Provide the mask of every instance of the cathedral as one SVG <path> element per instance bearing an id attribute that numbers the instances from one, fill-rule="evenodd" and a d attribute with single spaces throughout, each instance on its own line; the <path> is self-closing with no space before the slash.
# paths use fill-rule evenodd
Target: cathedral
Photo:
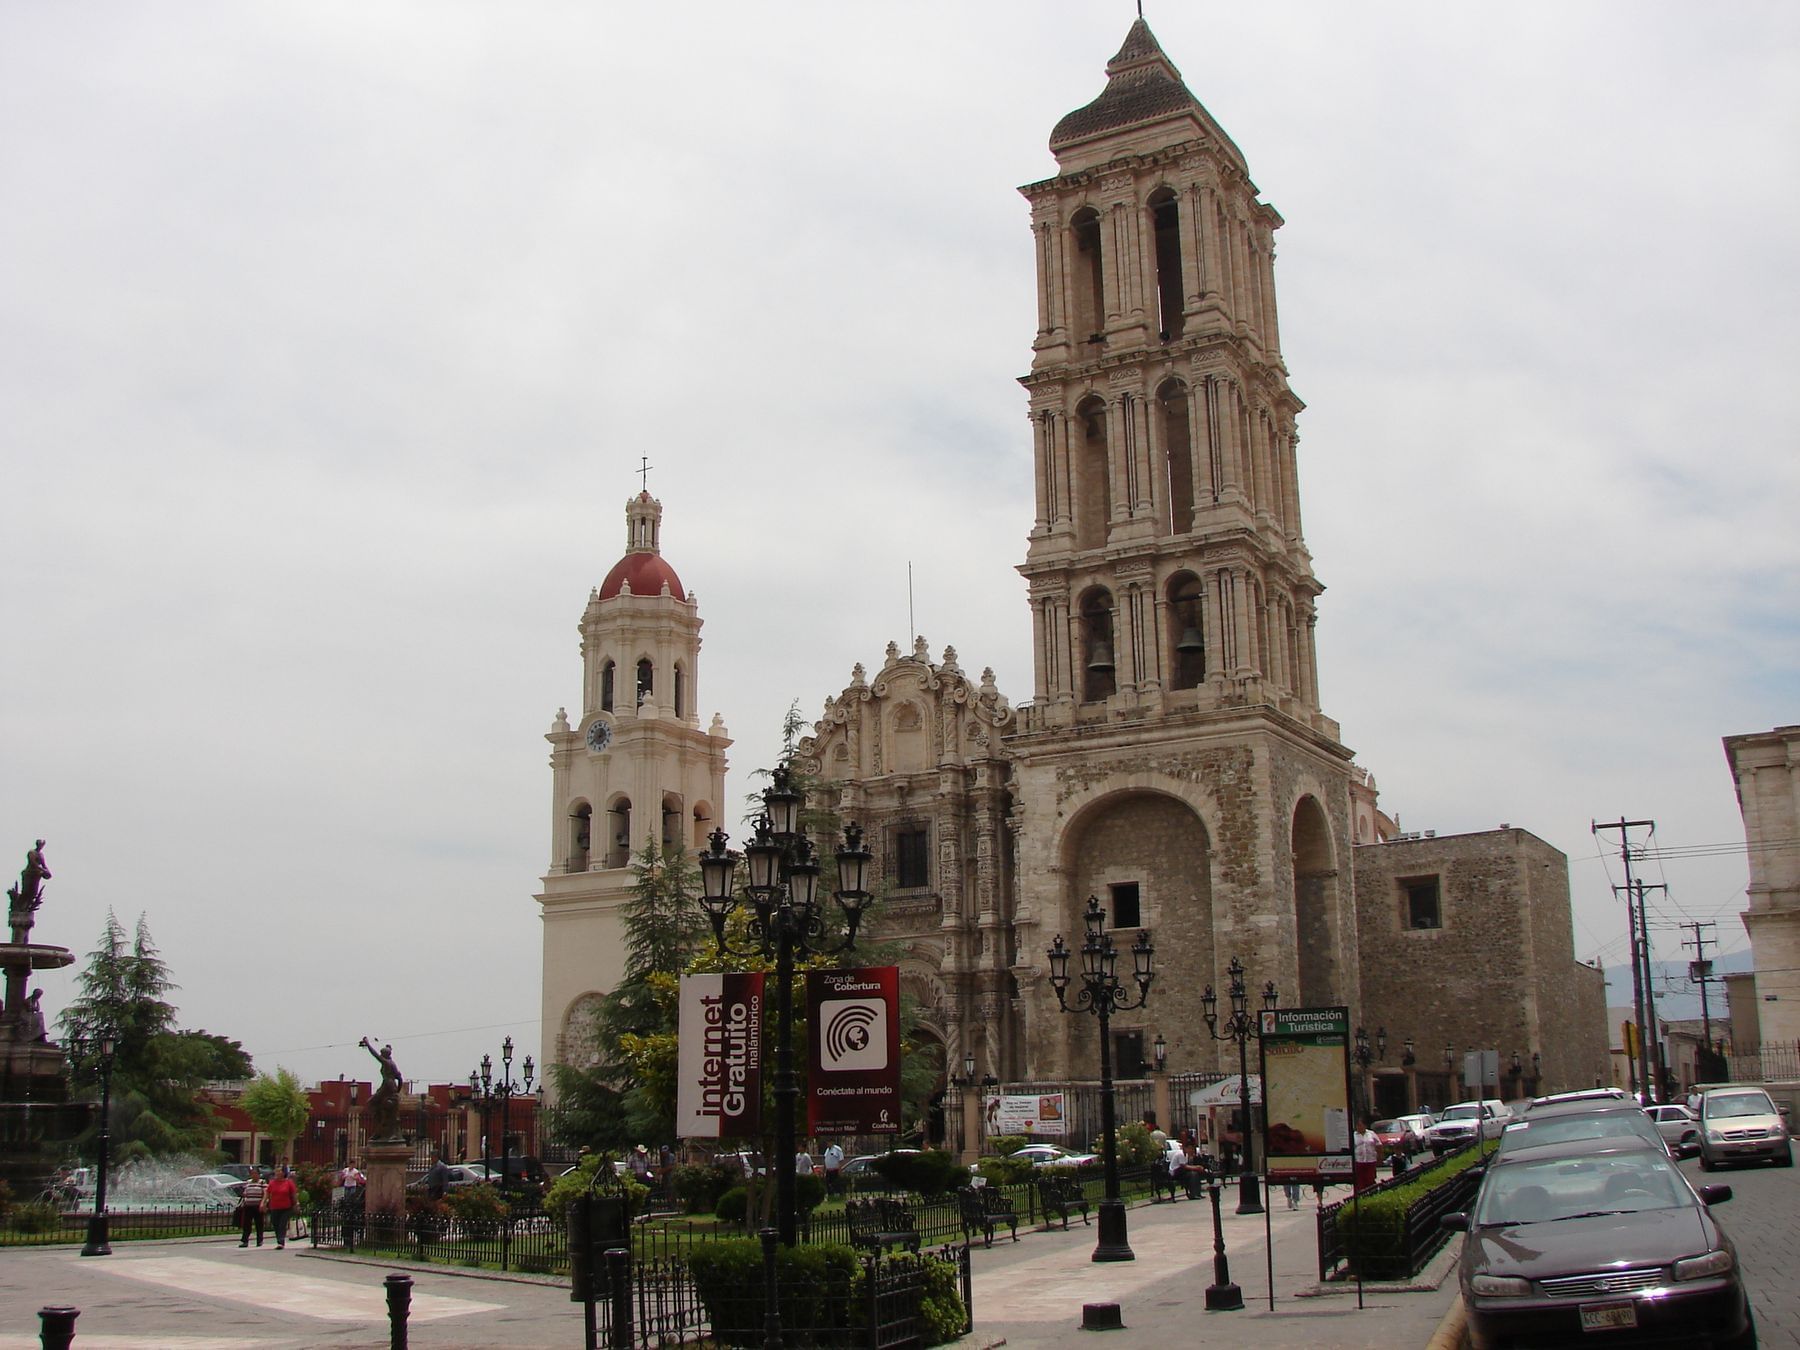
<path id="1" fill-rule="evenodd" d="M 1203 1023 L 1201 995 L 1237 956 L 1257 988 L 1272 980 L 1286 1006 L 1350 1005 L 1353 1021 L 1389 1030 L 1395 1054 L 1367 1070 L 1377 1110 L 1455 1097 L 1463 1045 L 1511 1049 L 1512 1087 L 1580 1083 L 1607 1071 L 1602 981 L 1574 960 L 1564 858 L 1528 832 L 1510 828 L 1453 838 L 1399 837 L 1321 703 L 1314 640 L 1321 590 L 1302 532 L 1295 419 L 1302 410 L 1281 353 L 1272 240 L 1283 219 L 1251 182 L 1246 160 L 1139 18 L 1110 62 L 1099 97 L 1061 118 L 1049 137 L 1058 173 L 1024 188 L 1037 271 L 1036 331 L 1026 389 L 1036 504 L 1020 569 L 1028 583 L 1034 674 L 1030 700 L 1013 704 L 986 670 L 971 676 L 954 648 L 890 644 L 878 668 L 856 667 L 797 750 L 839 816 L 865 826 L 884 893 L 877 937 L 900 948 L 902 979 L 949 1063 L 1012 1083 L 1093 1077 L 1097 1020 L 1060 1015 L 1044 953 L 1054 936 L 1081 933 L 1080 910 L 1096 896 L 1125 948 L 1142 928 L 1154 934 L 1158 980 L 1148 1005 L 1111 1023 L 1119 1076 L 1141 1074 L 1160 1035 L 1171 1072 L 1215 1070 L 1225 1058 Z M 699 611 L 658 548 L 659 504 L 643 493 L 627 507 L 628 552 L 592 596 L 582 620 L 583 716 L 553 724 L 552 864 L 543 881 L 545 1060 L 573 1059 L 585 1012 L 619 975 L 616 905 L 629 892 L 631 840 L 701 840 L 722 798 L 727 733 L 696 720 Z"/>

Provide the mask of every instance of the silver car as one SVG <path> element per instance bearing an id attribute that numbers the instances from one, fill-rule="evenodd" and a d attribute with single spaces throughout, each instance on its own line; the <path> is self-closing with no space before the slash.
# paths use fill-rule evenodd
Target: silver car
<path id="1" fill-rule="evenodd" d="M 1699 1152 L 1699 1126 L 1696 1116 L 1680 1103 L 1646 1106 L 1646 1111 L 1657 1126 L 1659 1132 L 1672 1155 L 1679 1158 L 1691 1156 Z"/>
<path id="2" fill-rule="evenodd" d="M 1770 1161 L 1779 1166 L 1792 1167 L 1793 1161 L 1787 1122 L 1762 1087 L 1747 1086 L 1709 1089 L 1701 1097 L 1699 1153 L 1702 1170 L 1711 1171 L 1725 1162 Z"/>

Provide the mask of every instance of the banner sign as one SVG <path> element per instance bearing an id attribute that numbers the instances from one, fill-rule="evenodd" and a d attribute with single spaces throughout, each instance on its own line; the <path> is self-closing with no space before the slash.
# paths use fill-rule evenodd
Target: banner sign
<path id="1" fill-rule="evenodd" d="M 762 1094 L 761 1053 L 764 980 L 763 973 L 726 973 L 683 975 L 680 979 L 678 1073 L 676 1135 L 686 1138 L 751 1138 L 759 1135 Z"/>
<path id="2" fill-rule="evenodd" d="M 807 971 L 808 1065 L 808 1134 L 898 1134 L 901 1120 L 898 967 Z"/>
<path id="3" fill-rule="evenodd" d="M 1260 1051 L 1264 1100 L 1264 1154 L 1270 1179 L 1310 1178 L 1317 1174 L 1349 1176 L 1352 1170 L 1349 1013 L 1346 1006 L 1320 1008 L 1263 1010 L 1260 1014 Z"/>
<path id="4" fill-rule="evenodd" d="M 1066 1096 L 1062 1093 L 1036 1094 L 992 1094 L 986 1097 L 984 1108 L 986 1134 L 1044 1136 L 1061 1137 L 1067 1133 Z"/>

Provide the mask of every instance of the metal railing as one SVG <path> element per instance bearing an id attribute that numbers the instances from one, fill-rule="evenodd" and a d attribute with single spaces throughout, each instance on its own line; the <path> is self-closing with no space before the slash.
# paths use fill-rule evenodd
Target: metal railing
<path id="1" fill-rule="evenodd" d="M 204 1206 L 125 1203 L 122 1207 L 107 1206 L 109 1236 L 112 1241 L 139 1239 L 235 1234 L 239 1229 L 235 1209 Z M 14 1204 L 0 1218 L 0 1247 L 53 1245 L 85 1242 L 92 1212 L 90 1200 L 88 1208 L 74 1209 L 45 1202 Z"/>
<path id="2" fill-rule="evenodd" d="M 1418 1273 L 1450 1236 L 1439 1224 L 1442 1215 L 1468 1206 L 1479 1185 L 1482 1173 L 1480 1167 L 1466 1167 L 1407 1206 L 1383 1224 L 1385 1239 L 1379 1241 L 1365 1232 L 1352 1237 L 1344 1228 L 1353 1205 L 1362 1206 L 1385 1194 L 1420 1180 L 1429 1171 L 1468 1154 L 1478 1146 L 1473 1141 L 1454 1151 L 1361 1191 L 1359 1196 L 1322 1207 L 1317 1214 L 1317 1244 L 1319 1279 L 1323 1281 L 1347 1277 L 1357 1268 L 1364 1279 L 1406 1279 Z M 1357 1225 L 1370 1222 L 1367 1216 L 1357 1216 Z"/>

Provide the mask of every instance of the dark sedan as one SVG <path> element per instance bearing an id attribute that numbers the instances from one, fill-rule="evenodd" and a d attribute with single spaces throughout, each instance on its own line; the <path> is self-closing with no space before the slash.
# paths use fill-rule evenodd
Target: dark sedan
<path id="1" fill-rule="evenodd" d="M 1756 1335 L 1734 1248 L 1707 1208 L 1731 1198 L 1729 1186 L 1704 1186 L 1697 1194 L 1657 1143 L 1585 1140 L 1507 1151 L 1491 1160 L 1473 1211 L 1445 1216 L 1444 1226 L 1467 1233 L 1458 1270 L 1474 1350 L 1572 1344 L 1755 1346 Z"/>

